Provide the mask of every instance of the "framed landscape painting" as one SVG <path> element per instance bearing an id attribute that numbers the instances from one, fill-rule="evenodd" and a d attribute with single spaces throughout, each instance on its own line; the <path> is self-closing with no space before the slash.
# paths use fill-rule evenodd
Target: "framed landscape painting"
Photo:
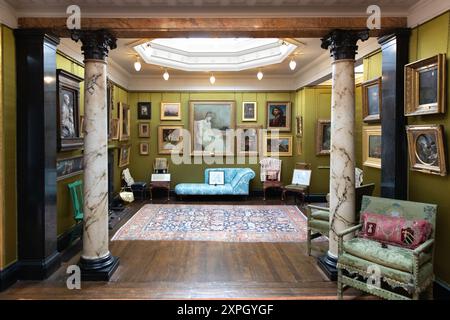
<path id="1" fill-rule="evenodd" d="M 407 132 L 409 155 L 411 170 L 416 171 L 444 176 L 447 176 L 446 165 L 446 156 L 444 138 L 444 130 L 442 125 L 418 125 L 416 126 L 407 126 Z"/>
<path id="2" fill-rule="evenodd" d="M 367 126 L 363 128 L 363 139 L 362 143 L 363 153 L 363 165 L 366 166 L 381 169 L 382 145 L 382 135 L 381 126 Z"/>
<path id="3" fill-rule="evenodd" d="M 235 101 L 190 101 L 189 105 L 190 121 L 190 128 L 192 143 L 191 150 L 193 155 L 234 155 L 234 143 L 227 143 L 226 134 L 227 130 L 231 129 L 235 129 Z"/>
<path id="4" fill-rule="evenodd" d="M 381 77 L 367 82 L 362 84 L 363 104 L 362 103 L 363 119 L 364 122 L 379 122 L 381 118 L 380 116 L 381 112 L 382 91 L 382 86 Z"/>
<path id="5" fill-rule="evenodd" d="M 266 111 L 267 126 L 265 127 L 269 130 L 291 131 L 291 102 L 267 102 Z"/>
<path id="6" fill-rule="evenodd" d="M 265 134 L 263 138 L 263 155 L 268 157 L 273 156 L 292 156 L 293 152 L 292 151 L 292 144 L 293 140 L 292 136 L 288 135 L 278 135 L 272 136 Z"/>
<path id="7" fill-rule="evenodd" d="M 163 103 L 165 102 L 161 103 L 161 107 L 160 120 L 181 120 L 181 104 L 179 103 Z"/>

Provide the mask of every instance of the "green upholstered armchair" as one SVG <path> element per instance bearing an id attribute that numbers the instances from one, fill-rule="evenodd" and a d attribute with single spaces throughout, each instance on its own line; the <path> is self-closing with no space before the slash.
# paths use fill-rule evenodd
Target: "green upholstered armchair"
<path id="1" fill-rule="evenodd" d="M 308 255 L 311 255 L 311 240 L 316 238 L 322 235 L 328 236 L 330 228 L 330 215 L 329 208 L 325 207 L 312 205 L 308 205 L 306 210 L 307 216 L 307 251 Z M 361 202 L 364 195 L 372 195 L 375 185 L 374 183 L 360 186 L 355 188 L 355 203 L 356 217 L 355 221 L 359 221 L 359 214 L 361 206 Z"/>
<path id="2" fill-rule="evenodd" d="M 408 220 L 423 219 L 429 222 L 432 226 L 432 232 L 429 239 L 415 249 L 409 249 L 404 247 L 391 245 L 383 245 L 377 241 L 361 237 L 347 238 L 361 230 L 362 224 L 350 228 L 338 234 L 338 298 L 342 299 L 345 287 L 353 287 L 371 294 L 388 299 L 402 300 L 411 299 L 419 299 L 420 293 L 427 291 L 429 297 L 432 298 L 432 288 L 434 276 L 433 269 L 433 260 L 437 205 L 397 200 L 372 197 L 363 197 L 361 212 L 381 214 L 391 217 L 403 217 Z"/>

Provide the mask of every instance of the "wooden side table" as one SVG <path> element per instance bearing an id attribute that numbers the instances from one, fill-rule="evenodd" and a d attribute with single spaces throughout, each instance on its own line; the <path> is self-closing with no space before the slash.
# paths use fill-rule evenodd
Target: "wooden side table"
<path id="1" fill-rule="evenodd" d="M 167 191 L 167 199 L 170 200 L 170 181 L 154 181 L 156 182 L 151 182 L 149 186 L 150 196 L 150 200 L 152 200 L 153 196 L 153 189 L 166 189 Z"/>
<path id="2" fill-rule="evenodd" d="M 266 200 L 266 190 L 270 188 L 277 188 L 283 190 L 283 185 L 281 181 L 264 181 L 263 184 L 263 190 L 264 196 L 263 200 Z"/>

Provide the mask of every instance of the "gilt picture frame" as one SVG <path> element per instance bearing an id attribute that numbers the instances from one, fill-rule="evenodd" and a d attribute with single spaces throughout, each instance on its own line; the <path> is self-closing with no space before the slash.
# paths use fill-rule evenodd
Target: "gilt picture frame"
<path id="1" fill-rule="evenodd" d="M 183 125 L 176 125 L 170 126 L 168 125 L 158 126 L 158 154 L 171 154 L 174 152 L 180 155 L 184 154 L 183 153 Z"/>
<path id="2" fill-rule="evenodd" d="M 266 109 L 266 126 L 267 130 L 277 130 L 281 132 L 291 132 L 291 102 L 267 102 Z"/>
<path id="3" fill-rule="evenodd" d="M 363 165 L 369 167 L 380 169 L 382 165 L 381 161 L 382 155 L 382 145 L 381 141 L 382 137 L 382 133 L 381 126 L 364 126 L 363 129 L 362 143 L 363 161 Z"/>
<path id="4" fill-rule="evenodd" d="M 284 134 L 276 135 L 271 135 L 266 132 L 263 136 L 262 142 L 263 156 L 268 157 L 274 156 L 283 157 L 291 157 L 293 154 L 293 136 Z"/>
<path id="5" fill-rule="evenodd" d="M 142 155 L 149 155 L 149 143 L 147 142 L 142 142 L 140 143 L 139 144 L 139 154 Z"/>
<path id="6" fill-rule="evenodd" d="M 236 134 L 237 156 L 258 156 L 260 149 L 260 145 L 262 134 L 263 125 L 238 125 Z"/>
<path id="7" fill-rule="evenodd" d="M 381 122 L 382 94 L 382 77 L 377 78 L 369 81 L 364 82 L 362 85 L 362 105 L 363 121 L 368 123 L 375 122 Z"/>
<path id="8" fill-rule="evenodd" d="M 256 122 L 257 120 L 257 102 L 244 101 L 242 104 L 242 121 L 245 122 Z"/>
<path id="9" fill-rule="evenodd" d="M 128 105 L 122 102 L 119 102 L 119 140 L 122 141 L 126 141 L 129 139 L 130 135 L 130 109 Z"/>
<path id="10" fill-rule="evenodd" d="M 160 120 L 164 121 L 168 121 L 173 120 L 177 121 L 182 119 L 181 112 L 181 103 L 175 103 L 163 102 L 161 103 L 160 116 Z"/>
<path id="11" fill-rule="evenodd" d="M 320 118 L 317 122 L 316 129 L 316 155 L 320 156 L 324 155 L 328 155 L 330 154 L 331 144 L 331 120 L 321 119 Z"/>
<path id="12" fill-rule="evenodd" d="M 150 136 L 151 131 L 150 130 L 150 122 L 141 122 L 139 123 L 138 124 L 138 137 L 141 138 L 149 138 Z"/>
<path id="13" fill-rule="evenodd" d="M 125 167 L 125 166 L 129 165 L 130 159 L 130 152 L 131 146 L 129 143 L 128 145 L 124 145 L 120 146 L 119 153 L 119 162 L 118 166 L 121 167 Z"/>

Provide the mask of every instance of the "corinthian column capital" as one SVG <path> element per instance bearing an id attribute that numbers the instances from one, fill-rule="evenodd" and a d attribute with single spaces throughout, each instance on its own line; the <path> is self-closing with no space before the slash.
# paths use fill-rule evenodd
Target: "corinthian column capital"
<path id="1" fill-rule="evenodd" d="M 73 29 L 71 35 L 71 39 L 76 42 L 81 41 L 82 43 L 82 49 L 85 59 L 105 60 L 108 55 L 109 50 L 114 50 L 117 46 L 116 42 L 117 40 L 109 31 L 105 29 L 95 30 L 83 30 Z"/>
<path id="2" fill-rule="evenodd" d="M 327 36 L 322 39 L 322 43 L 321 47 L 324 49 L 329 49 L 332 57 L 336 60 L 342 60 L 347 59 L 354 60 L 358 49 L 357 44 L 358 40 L 366 41 L 369 37 L 369 31 L 367 30 L 357 31 L 351 30 L 342 30 L 339 29 L 331 31 Z"/>

